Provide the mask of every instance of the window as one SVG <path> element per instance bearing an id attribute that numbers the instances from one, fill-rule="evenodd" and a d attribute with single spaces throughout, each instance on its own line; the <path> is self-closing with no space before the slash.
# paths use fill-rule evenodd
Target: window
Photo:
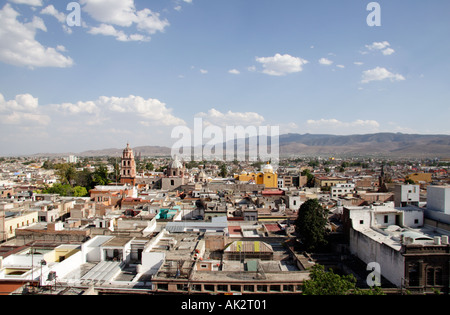
<path id="1" fill-rule="evenodd" d="M 434 268 L 428 268 L 427 271 L 427 277 L 426 282 L 427 280 L 427 285 L 432 286 L 435 284 L 434 273 Z"/>
<path id="2" fill-rule="evenodd" d="M 364 224 L 364 220 L 360 220 L 360 223 L 361 225 Z"/>
<path id="3" fill-rule="evenodd" d="M 188 285 L 186 284 L 177 284 L 177 290 L 180 291 L 188 291 Z"/>
<path id="4" fill-rule="evenodd" d="M 215 290 L 215 286 L 213 285 L 204 285 L 204 290 L 207 291 L 214 292 Z"/>
<path id="5" fill-rule="evenodd" d="M 255 288 L 254 285 L 244 285 L 244 291 L 247 292 L 254 292 Z"/>
<path id="6" fill-rule="evenodd" d="M 157 285 L 158 290 L 168 291 L 168 284 L 160 284 L 162 283 L 158 284 Z"/>
<path id="7" fill-rule="evenodd" d="M 409 273 L 409 286 L 415 287 L 413 286 L 419 286 L 419 269 L 417 264 L 413 264 L 409 266 L 408 275 Z"/>
<path id="8" fill-rule="evenodd" d="M 280 292 L 281 290 L 281 286 L 279 285 L 271 285 L 270 287 L 270 291 L 273 292 Z"/>
<path id="9" fill-rule="evenodd" d="M 294 286 L 292 285 L 283 285 L 283 291 L 289 292 L 293 292 L 294 290 Z"/>
<path id="10" fill-rule="evenodd" d="M 227 292 L 228 290 L 228 285 L 219 284 L 218 286 L 217 284 L 217 291 L 222 292 Z"/>
<path id="11" fill-rule="evenodd" d="M 194 284 L 191 286 L 191 290 L 194 291 L 200 292 L 201 290 L 201 285 L 199 284 Z"/>
<path id="12" fill-rule="evenodd" d="M 415 219 L 414 222 L 414 224 L 419 224 L 419 220 L 417 219 Z"/>
<path id="13" fill-rule="evenodd" d="M 262 292 L 267 292 L 268 290 L 267 285 L 257 285 L 257 291 Z"/>
<path id="14" fill-rule="evenodd" d="M 384 223 L 388 224 L 387 223 L 389 222 L 389 218 L 388 215 L 385 215 L 384 218 Z"/>
<path id="15" fill-rule="evenodd" d="M 236 292 L 241 292 L 241 286 L 239 285 L 232 285 L 230 286 L 231 290 L 231 291 Z"/>

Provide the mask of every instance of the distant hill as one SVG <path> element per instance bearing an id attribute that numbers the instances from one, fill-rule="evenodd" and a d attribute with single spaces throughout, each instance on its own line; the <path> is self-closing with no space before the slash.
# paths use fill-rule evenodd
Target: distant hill
<path id="1" fill-rule="evenodd" d="M 171 149 L 166 147 L 156 146 L 141 146 L 133 148 L 133 151 L 136 157 L 139 153 L 143 156 L 171 156 Z M 114 157 L 116 156 L 121 157 L 124 149 L 119 149 L 111 148 L 113 149 L 92 150 L 86 151 L 76 154 L 77 156 L 84 157 L 110 156 Z"/>
<path id="2" fill-rule="evenodd" d="M 307 155 L 326 154 L 349 155 L 371 155 L 404 157 L 450 157 L 450 135 L 427 135 L 392 133 L 377 133 L 375 134 L 339 136 L 335 135 L 293 134 L 280 135 L 280 149 L 281 155 L 291 155 L 298 154 Z"/>
<path id="3" fill-rule="evenodd" d="M 426 135 L 394 133 L 377 133 L 375 134 L 353 135 L 346 136 L 319 134 L 289 134 L 281 135 L 279 140 L 281 156 L 307 156 L 324 155 L 347 156 L 374 156 L 397 157 L 411 157 L 450 158 L 450 135 Z M 121 156 L 123 149 L 110 148 L 110 149 L 91 150 L 78 153 L 52 154 L 37 154 L 33 156 L 55 156 L 74 155 L 82 157 L 115 156 Z M 133 148 L 135 155 L 141 154 L 143 156 L 171 156 L 171 148 L 158 146 L 142 146 Z"/>

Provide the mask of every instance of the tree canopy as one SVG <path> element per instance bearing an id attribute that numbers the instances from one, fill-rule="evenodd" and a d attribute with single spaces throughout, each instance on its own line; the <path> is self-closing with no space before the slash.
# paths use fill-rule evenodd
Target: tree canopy
<path id="1" fill-rule="evenodd" d="M 356 278 L 352 275 L 344 275 L 342 276 L 335 273 L 330 269 L 329 271 L 325 271 L 324 266 L 317 264 L 312 267 L 310 275 L 310 280 L 306 280 L 303 286 L 303 295 L 383 295 L 382 291 L 378 286 L 367 290 L 363 290 L 356 287 Z"/>
<path id="2" fill-rule="evenodd" d="M 327 233 L 326 229 L 327 219 L 327 211 L 322 207 L 317 199 L 311 199 L 302 204 L 299 210 L 297 218 L 295 222 L 296 231 L 302 243 L 305 247 L 305 249 L 311 251 L 316 250 L 327 244 L 326 237 Z"/>

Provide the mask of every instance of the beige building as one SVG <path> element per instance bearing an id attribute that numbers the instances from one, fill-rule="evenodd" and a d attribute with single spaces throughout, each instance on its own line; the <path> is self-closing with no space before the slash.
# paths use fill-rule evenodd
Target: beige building
<path id="1" fill-rule="evenodd" d="M 0 211 L 0 241 L 5 241 L 11 238 L 15 237 L 16 229 L 29 226 L 38 222 L 38 211 L 26 212 L 14 212 Z"/>

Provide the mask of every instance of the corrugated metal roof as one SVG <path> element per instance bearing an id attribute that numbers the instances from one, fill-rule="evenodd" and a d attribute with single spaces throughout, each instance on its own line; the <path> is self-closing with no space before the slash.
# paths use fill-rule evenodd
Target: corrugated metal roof
<path id="1" fill-rule="evenodd" d="M 255 253 L 253 252 L 268 253 L 273 252 L 273 251 L 272 247 L 268 244 L 264 242 L 256 241 L 236 241 L 232 243 L 225 249 L 225 252 L 250 252 Z"/>

